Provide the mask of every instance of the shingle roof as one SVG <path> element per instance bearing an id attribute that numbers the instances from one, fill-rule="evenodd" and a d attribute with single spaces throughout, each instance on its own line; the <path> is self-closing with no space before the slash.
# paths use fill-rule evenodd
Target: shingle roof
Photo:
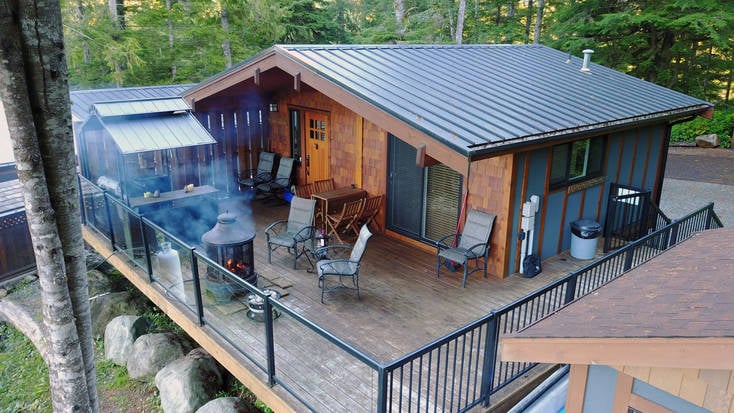
<path id="1" fill-rule="evenodd" d="M 77 120 L 84 121 L 89 117 L 91 108 L 94 103 L 101 102 L 133 100 L 181 96 L 183 92 L 195 85 L 191 84 L 181 84 L 179 85 L 147 86 L 143 87 L 134 87 L 80 90 L 71 92 L 71 110 L 73 115 Z"/>
<path id="2" fill-rule="evenodd" d="M 593 63 L 588 72 L 580 71 L 583 59 L 551 48 L 539 45 L 386 45 L 382 46 L 346 45 L 281 45 L 274 48 L 326 79 L 466 155 L 491 151 L 501 146 L 568 135 L 589 130 L 635 124 L 658 118 L 676 118 L 700 113 L 711 107 L 709 103 Z"/>

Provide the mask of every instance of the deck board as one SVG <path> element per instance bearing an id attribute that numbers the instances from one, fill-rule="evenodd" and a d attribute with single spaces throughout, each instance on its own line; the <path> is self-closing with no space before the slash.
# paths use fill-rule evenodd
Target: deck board
<path id="1" fill-rule="evenodd" d="M 283 250 L 273 252 L 272 263 L 268 263 L 264 228 L 273 221 L 287 218 L 289 206 L 267 206 L 257 201 L 248 205 L 242 199 L 230 199 L 220 204 L 220 210 L 236 213 L 243 225 L 252 220 L 256 231 L 255 246 L 255 268 L 259 275 L 258 284 L 260 288 L 285 285 L 280 302 L 295 312 L 382 363 L 390 362 L 451 332 L 565 275 L 589 262 L 576 260 L 565 254 L 543 262 L 543 272 L 532 278 L 525 278 L 517 273 L 501 279 L 491 275 L 484 279 L 481 271 L 470 275 L 465 288 L 461 287 L 462 271 L 452 272 L 443 267 L 439 279 L 435 273 L 435 254 L 382 234 L 376 234 L 369 240 L 360 271 L 360 300 L 350 289 L 326 293 L 324 305 L 320 301 L 321 294 L 315 274 L 307 272 L 308 264 L 305 258 L 299 259 L 296 270 L 292 268 L 292 257 Z M 376 373 L 284 313 L 274 323 L 277 378 L 298 391 L 316 411 L 374 411 L 377 388 Z M 243 307 L 238 310 L 237 303 L 220 306 L 205 298 L 205 320 L 231 338 L 232 344 L 249 354 L 261 364 L 265 364 L 264 324 L 248 319 L 244 297 L 237 297 Z M 187 305 L 194 307 L 193 288 L 190 277 L 185 284 Z M 276 386 L 272 389 L 285 399 L 293 400 L 282 387 Z M 443 392 L 439 385 L 429 390 L 431 400 L 435 391 Z M 396 393 L 408 390 L 395 388 Z M 250 363 L 239 355 L 244 364 Z"/>

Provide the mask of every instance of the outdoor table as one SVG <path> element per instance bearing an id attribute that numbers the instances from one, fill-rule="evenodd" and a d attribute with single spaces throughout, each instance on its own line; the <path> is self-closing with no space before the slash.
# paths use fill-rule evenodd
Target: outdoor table
<path id="1" fill-rule="evenodd" d="M 322 218 L 320 223 L 319 223 L 322 229 L 326 230 L 326 215 L 333 213 L 338 212 L 346 202 L 357 200 L 366 197 L 367 193 L 363 188 L 344 187 L 312 194 L 312 199 L 316 200 L 318 204 L 317 210 L 322 211 Z"/>

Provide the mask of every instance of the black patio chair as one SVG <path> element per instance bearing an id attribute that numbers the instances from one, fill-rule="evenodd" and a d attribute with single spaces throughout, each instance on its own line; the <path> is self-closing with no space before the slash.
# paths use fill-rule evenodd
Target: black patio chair
<path id="1" fill-rule="evenodd" d="M 457 264 L 463 265 L 464 269 L 462 284 L 464 289 L 468 275 L 481 269 L 479 265 L 479 259 L 483 258 L 484 277 L 487 278 L 487 265 L 490 246 L 489 239 L 496 216 L 472 209 L 468 213 L 462 233 L 447 235 L 436 241 L 437 252 L 436 273 L 438 279 L 442 264 L 452 265 Z M 475 269 L 468 271 L 469 262 L 472 258 L 475 262 Z"/>
<path id="2" fill-rule="evenodd" d="M 295 270 L 298 258 L 309 251 L 313 251 L 313 241 L 314 229 L 313 225 L 314 213 L 316 201 L 311 199 L 305 199 L 298 197 L 293 197 L 291 201 L 288 219 L 276 221 L 268 226 L 265 230 L 268 253 L 268 262 L 271 263 L 271 252 L 283 246 L 294 255 L 293 267 Z"/>
<path id="3" fill-rule="evenodd" d="M 280 159 L 280 160 L 276 176 L 267 182 L 262 183 L 256 186 L 258 192 L 266 194 L 264 200 L 277 200 L 279 194 L 281 194 L 287 189 L 291 187 L 291 178 L 293 170 L 294 158 L 284 157 Z"/>
<path id="4" fill-rule="evenodd" d="M 254 190 L 259 185 L 271 181 L 275 158 L 275 154 L 270 152 L 261 152 L 259 156 L 258 165 L 256 169 L 251 169 L 238 177 L 238 182 L 241 187 L 245 187 Z"/>
<path id="5" fill-rule="evenodd" d="M 367 242 L 372 235 L 367 226 L 363 225 L 360 230 L 359 235 L 353 247 L 346 245 L 333 245 L 322 247 L 316 250 L 315 255 L 318 257 L 329 257 L 329 259 L 322 259 L 318 261 L 316 265 L 318 277 L 318 284 L 321 289 L 321 302 L 324 303 L 323 299 L 326 292 L 342 289 L 349 289 L 356 290 L 357 297 L 359 300 L 359 275 L 361 260 L 365 251 Z M 344 283 L 344 278 L 350 278 L 352 283 L 351 287 Z M 331 278 L 336 279 L 335 284 L 329 285 L 327 281 Z M 349 256 L 344 258 L 333 258 L 337 255 L 345 255 L 350 252 Z"/>

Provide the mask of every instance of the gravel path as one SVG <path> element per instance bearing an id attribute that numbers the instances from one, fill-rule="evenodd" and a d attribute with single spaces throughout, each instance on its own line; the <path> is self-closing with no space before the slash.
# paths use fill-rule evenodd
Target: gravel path
<path id="1" fill-rule="evenodd" d="M 669 151 L 665 177 L 662 190 L 660 206 L 664 213 L 675 220 L 714 201 L 714 210 L 721 219 L 725 226 L 734 226 L 734 151 L 720 148 L 712 149 L 681 147 L 671 147 Z"/>

